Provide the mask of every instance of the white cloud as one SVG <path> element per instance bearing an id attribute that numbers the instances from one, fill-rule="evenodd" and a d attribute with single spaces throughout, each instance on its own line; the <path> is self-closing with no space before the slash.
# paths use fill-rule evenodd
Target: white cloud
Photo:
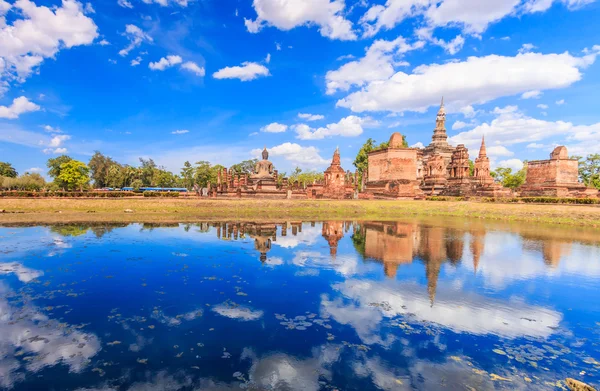
<path id="1" fill-rule="evenodd" d="M 306 113 L 300 113 L 299 112 L 298 117 L 307 121 L 314 121 L 321 120 L 325 118 L 323 115 L 318 115 Z"/>
<path id="2" fill-rule="evenodd" d="M 281 30 L 287 31 L 300 26 L 306 26 L 315 25 L 319 27 L 321 35 L 332 39 L 349 40 L 353 40 L 357 38 L 352 29 L 352 23 L 343 17 L 343 13 L 345 6 L 344 0 L 298 0 L 292 1 L 270 0 L 253 0 L 253 6 L 258 16 L 255 20 L 245 19 L 245 24 L 249 32 L 253 33 L 257 33 L 265 26 L 273 26 Z"/>
<path id="3" fill-rule="evenodd" d="M 162 71 L 175 65 L 180 64 L 181 64 L 183 60 L 180 56 L 176 55 L 169 55 L 167 56 L 162 58 L 157 62 L 153 62 L 149 63 L 149 67 L 151 70 L 155 70 Z"/>
<path id="4" fill-rule="evenodd" d="M 562 105 L 566 102 L 565 101 L 564 99 L 560 100 L 559 100 L 555 102 L 557 106 L 558 105 Z"/>
<path id="5" fill-rule="evenodd" d="M 519 171 L 523 166 L 523 162 L 519 159 L 514 158 L 516 159 L 501 160 L 503 161 L 498 162 L 497 166 L 499 167 L 510 168 L 514 171 L 512 172 Z"/>
<path id="6" fill-rule="evenodd" d="M 332 94 L 339 90 L 344 91 L 349 90 L 351 86 L 356 86 L 360 87 L 370 82 L 374 82 L 389 79 L 395 72 L 396 59 L 404 53 L 424 47 L 424 41 L 418 41 L 412 44 L 408 43 L 403 37 L 399 37 L 392 41 L 380 40 L 375 41 L 366 51 L 365 56 L 360 59 L 346 63 L 336 70 L 327 72 L 326 76 L 327 90 L 327 94 Z"/>
<path id="7" fill-rule="evenodd" d="M 132 3 L 130 1 L 126 0 L 118 0 L 117 3 L 120 6 L 124 8 L 126 8 L 133 9 L 134 7 Z"/>
<path id="8" fill-rule="evenodd" d="M 101 46 L 105 46 L 110 45 L 110 42 L 105 39 L 103 39 L 97 43 Z"/>
<path id="9" fill-rule="evenodd" d="M 8 82 L 13 80 L 22 81 L 27 77 L 47 58 L 53 58 L 60 49 L 91 44 L 98 35 L 97 28 L 93 20 L 84 14 L 84 6 L 76 0 L 63 0 L 60 7 L 49 8 L 44 6 L 38 6 L 30 0 L 18 0 L 12 4 L 16 18 L 9 24 L 3 15 L 11 6 L 2 0 L 0 8 L 0 93 L 5 90 Z"/>
<path id="10" fill-rule="evenodd" d="M 494 114 L 502 114 L 513 113 L 518 111 L 518 106 L 512 105 L 508 105 L 503 108 L 495 107 L 493 111 L 491 112 Z"/>
<path id="11" fill-rule="evenodd" d="M 119 55 L 123 56 L 127 56 L 130 51 L 140 46 L 144 41 L 148 42 L 152 42 L 154 40 L 149 35 L 136 26 L 131 24 L 127 24 L 125 32 L 123 34 L 130 42 L 128 46 L 123 49 L 119 51 Z"/>
<path id="12" fill-rule="evenodd" d="M 260 128 L 261 132 L 272 133 L 280 133 L 284 132 L 289 128 L 287 127 L 289 126 L 275 122 Z"/>
<path id="13" fill-rule="evenodd" d="M 268 53 L 265 59 L 265 63 L 269 64 L 271 60 L 271 56 L 270 53 Z"/>
<path id="14" fill-rule="evenodd" d="M 489 25 L 497 22 L 508 16 L 518 16 L 522 14 L 545 11 L 554 3 L 563 3 L 570 9 L 578 8 L 586 4 L 594 2 L 594 0 L 497 0 L 491 1 L 467 0 L 387 0 L 385 5 L 378 4 L 373 6 L 359 19 L 365 36 L 373 36 L 383 29 L 391 29 L 406 19 L 415 16 L 423 16 L 426 28 L 433 30 L 437 27 L 459 27 L 466 34 L 478 36 L 486 30 Z"/>
<path id="15" fill-rule="evenodd" d="M 425 27 L 417 30 L 416 34 L 419 38 L 430 42 L 434 44 L 443 48 L 447 52 L 451 55 L 453 55 L 460 51 L 464 45 L 465 41 L 464 37 L 461 35 L 457 35 L 453 40 L 447 41 L 443 39 L 435 38 L 433 35 L 433 28 L 429 27 Z"/>
<path id="16" fill-rule="evenodd" d="M 171 134 L 178 135 L 189 133 L 189 130 L 176 130 L 172 132 L 171 133 Z"/>
<path id="17" fill-rule="evenodd" d="M 456 121 L 452 126 L 452 130 L 459 130 L 464 128 L 468 126 L 469 126 L 469 124 L 462 121 Z"/>
<path id="18" fill-rule="evenodd" d="M 412 74 L 398 72 L 386 80 L 371 82 L 361 90 L 353 93 L 337 102 L 337 106 L 349 108 L 356 112 L 373 111 L 414 111 L 423 112 L 429 107 L 437 105 L 441 96 L 445 96 L 448 110 L 469 105 L 480 104 L 505 96 L 511 96 L 529 91 L 565 88 L 580 80 L 582 76 L 581 71 L 594 62 L 598 52 L 576 58 L 568 53 L 554 54 L 526 53 L 512 57 L 493 55 L 482 57 L 470 57 L 465 60 L 440 64 L 423 65 L 415 68 Z"/>
<path id="19" fill-rule="evenodd" d="M 459 113 L 460 111 L 464 116 L 466 118 L 474 118 L 477 113 L 477 111 L 470 105 L 469 105 L 459 109 Z"/>
<path id="20" fill-rule="evenodd" d="M 221 69 L 213 74 L 213 77 L 217 79 L 238 79 L 242 81 L 250 81 L 258 78 L 262 76 L 270 76 L 269 70 L 264 66 L 260 64 L 251 62 L 245 62 L 240 66 L 228 67 Z"/>
<path id="21" fill-rule="evenodd" d="M 545 110 L 549 108 L 550 107 L 546 104 L 538 104 L 537 107 L 543 110 Z"/>
<path id="22" fill-rule="evenodd" d="M 67 148 L 62 147 L 60 148 L 54 148 L 56 149 L 48 148 L 47 148 L 42 151 L 46 154 L 64 154 L 68 152 Z"/>
<path id="23" fill-rule="evenodd" d="M 542 93 L 541 91 L 537 90 L 534 90 L 525 92 L 521 95 L 521 99 L 538 99 L 541 97 Z"/>
<path id="24" fill-rule="evenodd" d="M 201 77 L 205 76 L 205 71 L 204 67 L 199 67 L 196 63 L 191 61 L 187 61 L 181 65 L 181 68 L 188 71 L 193 73 L 197 76 Z"/>
<path id="25" fill-rule="evenodd" d="M 514 156 L 514 153 L 505 147 L 501 145 L 494 145 L 492 146 L 488 146 L 487 149 L 487 155 L 492 158 L 497 157 L 507 157 Z"/>
<path id="26" fill-rule="evenodd" d="M 140 64 L 142 60 L 143 59 L 139 56 L 135 58 L 136 59 L 131 60 L 130 65 L 132 66 L 136 66 Z"/>
<path id="27" fill-rule="evenodd" d="M 410 146 L 410 148 L 423 148 L 425 147 L 423 143 L 422 142 L 418 142 Z"/>
<path id="28" fill-rule="evenodd" d="M 337 136 L 346 137 L 355 137 L 361 135 L 363 132 L 363 127 L 376 124 L 370 117 L 363 118 L 352 115 L 341 119 L 338 123 L 329 124 L 324 127 L 312 128 L 304 124 L 294 125 L 293 127 L 297 134 L 297 138 L 304 140 L 312 140 L 323 139 L 327 137 Z"/>
<path id="29" fill-rule="evenodd" d="M 268 149 L 269 152 L 272 157 L 281 157 L 290 162 L 301 165 L 310 166 L 322 166 L 328 164 L 329 161 L 321 157 L 318 149 L 312 146 L 308 147 L 304 147 L 294 143 L 287 142 Z M 258 157 L 262 153 L 262 149 L 255 149 L 251 151 L 252 155 Z"/>
<path id="30" fill-rule="evenodd" d="M 26 97 L 22 96 L 18 98 L 15 98 L 10 106 L 0 106 L 0 118 L 13 119 L 17 119 L 22 113 L 32 112 L 40 110 L 40 106 L 30 101 Z"/>
<path id="31" fill-rule="evenodd" d="M 37 167 L 32 167 L 27 170 L 27 172 L 34 173 L 40 173 L 44 172 L 44 169 Z"/>
<path id="32" fill-rule="evenodd" d="M 497 117 L 489 123 L 482 124 L 471 130 L 460 133 L 450 138 L 450 142 L 457 144 L 464 144 L 469 148 L 477 148 L 481 142 L 481 138 L 485 135 L 489 153 L 490 147 L 507 146 L 518 144 L 527 143 L 528 148 L 538 148 L 546 147 L 538 142 L 544 140 L 553 140 L 552 144 L 566 145 L 570 155 L 586 155 L 592 153 L 600 153 L 600 123 L 588 125 L 575 125 L 569 122 L 541 120 L 526 116 L 513 106 L 502 109 L 496 108 Z M 503 155 L 497 153 L 497 156 L 513 156 L 507 154 Z"/>
<path id="33" fill-rule="evenodd" d="M 537 47 L 530 43 L 524 43 L 520 49 L 519 49 L 518 53 L 526 53 L 531 51 Z"/>
<path id="34" fill-rule="evenodd" d="M 543 148 L 547 147 L 543 144 L 535 143 L 531 143 L 527 145 L 526 148 L 531 149 L 537 149 Z"/>
<path id="35" fill-rule="evenodd" d="M 193 0 L 141 0 L 146 4 L 157 4 L 161 6 L 162 7 L 166 7 L 175 4 L 182 7 L 186 7 L 190 4 L 189 3 L 195 1 Z"/>

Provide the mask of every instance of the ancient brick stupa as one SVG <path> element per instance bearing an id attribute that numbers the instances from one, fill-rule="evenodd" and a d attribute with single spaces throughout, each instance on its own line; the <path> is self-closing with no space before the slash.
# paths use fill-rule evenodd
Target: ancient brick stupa
<path id="1" fill-rule="evenodd" d="M 341 158 L 339 148 L 336 148 L 332 160 L 331 165 L 325 170 L 323 180 L 317 183 L 309 184 L 306 189 L 307 195 L 310 198 L 344 199 L 349 199 L 354 197 L 356 181 L 356 175 L 344 170 L 341 166 Z"/>
<path id="2" fill-rule="evenodd" d="M 528 161 L 527 166 L 527 174 L 525 183 L 520 189 L 521 196 L 539 196 L 562 197 L 598 197 L 598 190 L 588 188 L 583 184 L 579 182 L 578 160 L 569 158 L 567 148 L 563 146 L 558 146 L 552 152 L 549 160 Z"/>
<path id="3" fill-rule="evenodd" d="M 417 178 L 418 149 L 414 148 L 408 148 L 403 146 L 403 138 L 401 134 L 397 132 L 391 135 L 387 148 L 382 149 L 371 152 L 368 156 L 368 169 L 366 185 L 363 190 L 364 194 L 363 198 L 414 198 L 422 195 Z"/>
<path id="4" fill-rule="evenodd" d="M 491 176 L 490 161 L 488 157 L 485 142 L 485 138 L 483 137 L 478 157 L 475 159 L 474 168 L 474 175 L 472 179 L 474 185 L 472 195 L 484 197 L 507 197 L 511 195 L 511 190 L 503 187 L 502 185 L 494 181 L 494 178 Z"/>

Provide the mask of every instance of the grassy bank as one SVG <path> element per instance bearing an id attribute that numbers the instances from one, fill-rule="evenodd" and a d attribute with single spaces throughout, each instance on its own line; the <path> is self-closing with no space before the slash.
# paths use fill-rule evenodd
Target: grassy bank
<path id="1" fill-rule="evenodd" d="M 376 201 L 244 200 L 164 199 L 0 199 L 0 208 L 7 212 L 0 214 L 0 223 L 26 222 L 37 222 L 41 223 L 97 221 L 108 222 L 190 222 L 211 219 L 245 220 L 250 219 L 303 219 L 307 220 L 342 219 L 364 219 L 391 220 L 412 217 L 462 217 L 507 221 L 545 223 L 579 226 L 600 227 L 600 206 L 582 205 L 550 205 L 496 204 L 473 202 L 387 201 Z M 134 213 L 125 213 L 125 209 L 131 209 Z"/>

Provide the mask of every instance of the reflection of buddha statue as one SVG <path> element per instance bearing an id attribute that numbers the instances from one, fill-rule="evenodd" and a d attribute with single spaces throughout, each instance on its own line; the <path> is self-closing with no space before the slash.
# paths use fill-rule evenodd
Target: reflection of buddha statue
<path id="1" fill-rule="evenodd" d="M 258 162 L 255 166 L 254 172 L 251 178 L 254 179 L 272 179 L 274 170 L 273 165 L 268 159 L 269 155 L 266 146 L 262 153 L 262 160 Z"/>
<path id="2" fill-rule="evenodd" d="M 271 249 L 272 242 L 270 237 L 260 236 L 259 236 L 255 238 L 255 249 L 260 252 L 260 260 L 262 263 L 266 262 L 267 258 L 267 254 Z"/>

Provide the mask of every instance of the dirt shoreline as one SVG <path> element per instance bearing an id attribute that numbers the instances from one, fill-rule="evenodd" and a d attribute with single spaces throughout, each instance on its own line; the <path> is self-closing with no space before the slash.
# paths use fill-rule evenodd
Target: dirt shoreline
<path id="1" fill-rule="evenodd" d="M 397 220 L 409 218 L 464 218 L 514 222 L 535 223 L 600 228 L 600 205 L 499 204 L 478 202 L 434 201 L 407 201 L 321 200 L 221 200 L 188 198 L 183 199 L 0 199 L 0 219 L 0 224 L 21 223 L 116 222 L 190 222 L 221 219 L 234 220 L 259 220 L 282 219 L 316 220 L 333 219 L 358 220 Z"/>

